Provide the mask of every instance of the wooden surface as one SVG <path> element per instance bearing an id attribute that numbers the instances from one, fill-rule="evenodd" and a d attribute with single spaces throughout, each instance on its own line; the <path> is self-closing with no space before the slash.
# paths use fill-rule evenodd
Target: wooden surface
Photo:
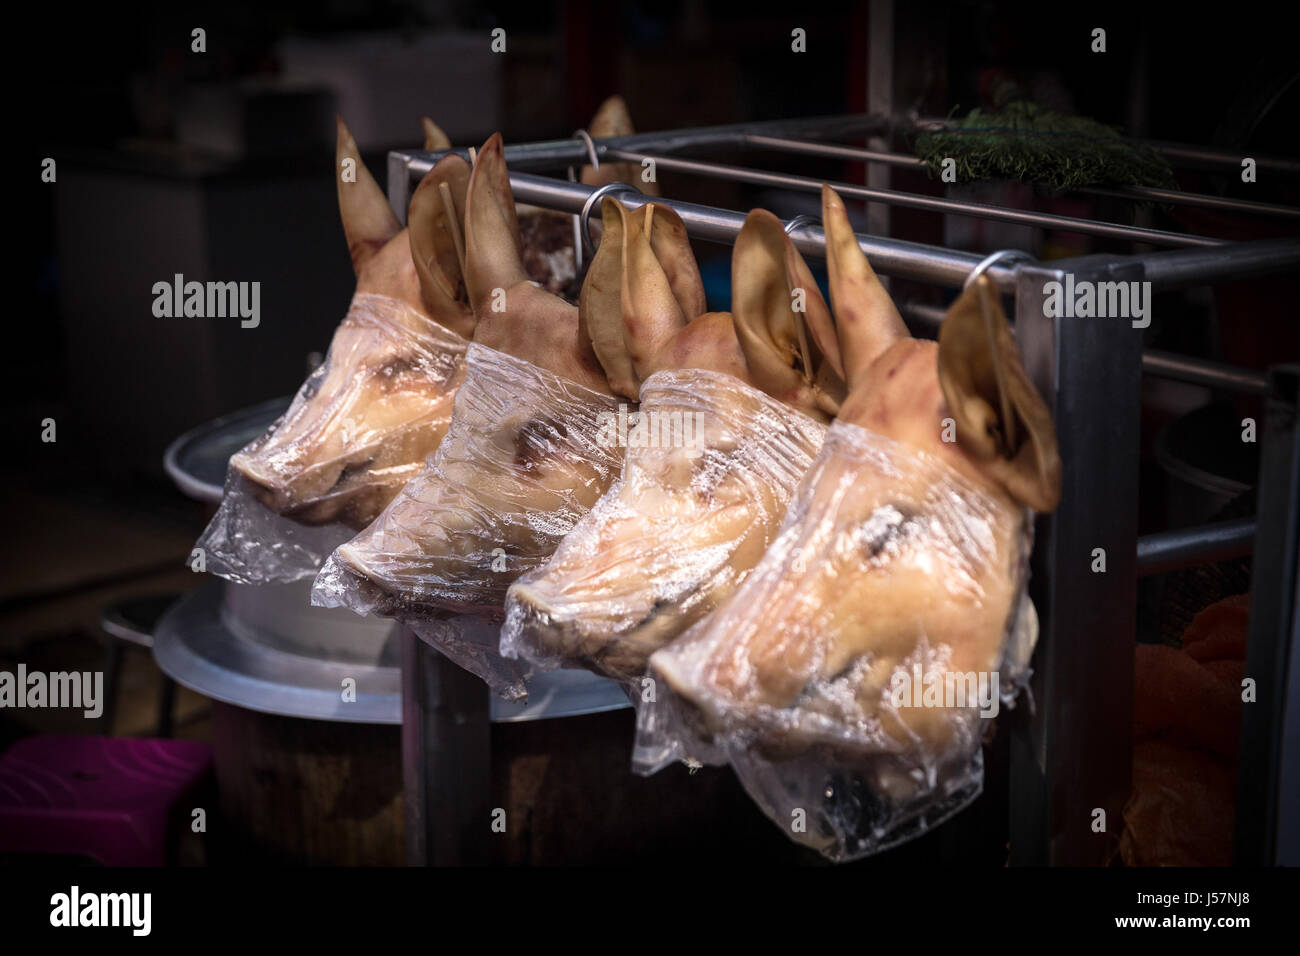
<path id="1" fill-rule="evenodd" d="M 209 827 L 209 850 L 214 862 L 258 859 L 283 863 L 347 865 L 402 865 L 402 812 L 399 728 L 395 726 L 352 724 L 273 716 L 213 701 L 212 734 L 220 802 L 220 821 Z M 223 839 L 217 827 L 227 828 L 229 839 Z"/>

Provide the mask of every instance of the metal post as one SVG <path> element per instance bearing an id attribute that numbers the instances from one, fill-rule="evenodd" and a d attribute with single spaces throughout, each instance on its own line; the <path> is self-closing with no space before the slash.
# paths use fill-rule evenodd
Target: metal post
<path id="1" fill-rule="evenodd" d="M 1300 824 L 1295 813 L 1300 804 L 1300 670 L 1300 617 L 1297 612 L 1297 592 L 1300 588 L 1300 423 L 1300 364 L 1272 368 L 1262 436 L 1257 501 L 1258 528 L 1253 563 L 1246 676 L 1255 681 L 1255 702 L 1244 703 L 1235 813 L 1234 866 L 1300 865 Z"/>
<path id="2" fill-rule="evenodd" d="M 890 116 L 894 112 L 894 83 L 895 13 L 893 0 L 871 0 L 869 6 L 868 87 L 867 94 L 868 112 L 874 115 Z M 891 212 L 889 206 L 881 203 L 867 203 L 867 232 L 878 236 L 891 235 Z M 878 164 L 868 167 L 866 183 L 869 188 L 888 191 L 891 183 L 890 167 Z M 885 138 L 891 134 L 883 130 L 881 135 L 869 140 L 869 145 L 878 150 L 886 149 L 890 145 Z"/>
<path id="3" fill-rule="evenodd" d="M 1016 329 L 1028 373 L 1052 407 L 1064 470 L 1063 497 L 1056 513 L 1038 519 L 1030 591 L 1039 615 L 1040 632 L 1033 664 L 1033 713 L 1018 717 L 1012 735 L 1011 861 L 1013 865 L 1103 865 L 1113 854 L 1122 825 L 1122 810 L 1130 791 L 1133 675 L 1136 616 L 1136 562 L 1141 356 L 1140 333 L 1122 319 L 1044 317 L 1045 283 L 1065 280 L 1060 268 L 1024 265 L 1017 273 Z M 1072 262 L 1075 280 L 1142 280 L 1140 264 L 1108 269 L 1104 257 Z M 1104 551 L 1105 571 L 1094 571 L 1099 549 Z"/>
<path id="4" fill-rule="evenodd" d="M 481 680 L 448 660 L 410 630 L 402 626 L 400 634 L 402 653 L 402 743 L 406 857 L 408 865 L 454 866 L 487 863 L 490 831 L 490 721 L 488 689 Z"/>

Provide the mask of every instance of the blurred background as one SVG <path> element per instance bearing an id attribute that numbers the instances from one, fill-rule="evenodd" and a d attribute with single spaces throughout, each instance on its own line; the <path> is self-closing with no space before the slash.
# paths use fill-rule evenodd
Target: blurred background
<path id="1" fill-rule="evenodd" d="M 0 668 L 92 669 L 105 660 L 104 611 L 125 599 L 193 589 L 198 579 L 183 564 L 211 508 L 182 495 L 162 471 L 162 452 L 176 436 L 211 419 L 295 391 L 347 308 L 354 281 L 334 201 L 334 115 L 343 115 L 382 186 L 388 149 L 420 145 L 420 116 L 434 119 L 458 146 L 476 144 L 498 129 L 508 142 L 570 137 L 608 94 L 622 93 L 639 131 L 864 111 L 871 100 L 873 32 L 886 10 L 892 23 L 888 109 L 942 117 L 985 104 L 1000 81 L 1013 80 L 1044 105 L 1111 124 L 1134 136 L 1294 157 L 1297 89 L 1293 38 L 1264 12 L 1204 14 L 1187 5 L 930 3 L 758 5 L 697 0 L 552 0 L 484 5 L 443 0 L 318 0 L 310 3 L 40 5 L 20 42 L 47 56 L 47 70 L 10 88 L 20 110 L 11 148 L 24 158 L 22 194 L 36 203 L 22 228 L 21 311 L 8 322 L 8 347 L 0 351 L 4 442 L 15 451 L 0 476 L 14 531 L 0 547 Z M 1299 352 L 1292 279 L 1189 292 L 1158 306 L 1147 345 L 1258 367 Z M 894 209 L 888 228 L 897 237 L 972 249 L 1034 248 L 1042 258 L 1130 248 L 1106 241 Z M 152 285 L 179 272 L 187 278 L 262 282 L 261 327 L 241 330 L 237 321 L 159 319 L 152 316 Z M 1203 389 L 1159 381 L 1147 385 L 1143 528 L 1166 526 L 1170 475 L 1154 458 L 1157 430 L 1213 398 Z M 131 650 L 115 664 L 117 705 L 102 729 L 120 736 L 154 732 L 161 678 L 148 654 Z M 663 172 L 664 196 L 740 209 L 764 204 L 786 218 L 815 206 L 753 188 Z M 948 195 L 1127 222 L 1134 208 L 1006 186 L 947 188 Z M 1284 234 L 1288 225 L 1178 208 L 1138 210 L 1155 227 L 1241 238 Z M 1296 204 L 1294 180 L 1243 185 L 1179 171 L 1182 189 Z M 0 746 L 41 729 L 85 730 L 68 711 L 0 712 Z M 847 182 L 865 182 L 861 165 L 764 153 L 764 165 Z M 174 708 L 174 734 L 208 740 L 209 701 L 182 689 Z M 893 188 L 943 195 L 946 187 L 922 172 L 894 171 Z M 697 249 L 705 273 L 726 277 L 728 249 L 704 244 Z M 1234 493 L 1247 492 L 1254 462 L 1230 463 Z M 1108 53 L 1091 54 L 1085 39 L 1095 25 L 1108 28 Z M 39 183 L 36 172 L 47 157 L 57 161 L 57 183 Z M 791 53 L 794 27 L 807 30 L 807 54 Z M 490 52 L 490 32 L 507 30 L 506 54 Z M 190 50 L 195 27 L 206 30 L 206 53 Z M 57 442 L 41 442 L 43 420 L 57 422 Z M 1161 626 L 1154 612 L 1144 620 L 1153 639 Z"/>

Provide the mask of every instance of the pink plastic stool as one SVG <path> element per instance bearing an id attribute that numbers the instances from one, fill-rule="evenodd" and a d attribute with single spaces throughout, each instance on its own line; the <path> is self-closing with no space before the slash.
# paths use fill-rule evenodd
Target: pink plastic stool
<path id="1" fill-rule="evenodd" d="M 0 853 L 85 855 L 107 866 L 163 865 L 166 861 L 166 837 L 172 812 L 210 769 L 211 749 L 206 743 L 180 740 L 41 735 L 20 740 L 0 757 Z"/>

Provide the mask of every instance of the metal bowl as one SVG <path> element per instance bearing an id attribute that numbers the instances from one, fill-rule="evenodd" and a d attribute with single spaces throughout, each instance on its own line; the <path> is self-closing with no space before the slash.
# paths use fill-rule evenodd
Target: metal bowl
<path id="1" fill-rule="evenodd" d="M 213 699 L 265 713 L 328 720 L 383 724 L 401 724 L 399 655 L 396 624 L 384 619 L 359 616 L 348 610 L 316 607 L 310 605 L 311 581 L 259 586 L 239 585 L 213 577 L 166 612 L 155 633 L 154 653 L 161 669 L 176 681 Z M 285 410 L 290 400 L 281 397 L 214 420 L 180 436 L 166 450 L 163 466 L 184 494 L 215 505 L 220 502 L 230 456 L 266 430 Z M 520 721 L 603 712 L 630 706 L 617 684 L 583 671 L 539 672 L 528 679 L 529 700 L 522 704 L 491 698 L 492 721 Z M 355 700 L 343 701 L 343 680 L 355 679 Z"/>

